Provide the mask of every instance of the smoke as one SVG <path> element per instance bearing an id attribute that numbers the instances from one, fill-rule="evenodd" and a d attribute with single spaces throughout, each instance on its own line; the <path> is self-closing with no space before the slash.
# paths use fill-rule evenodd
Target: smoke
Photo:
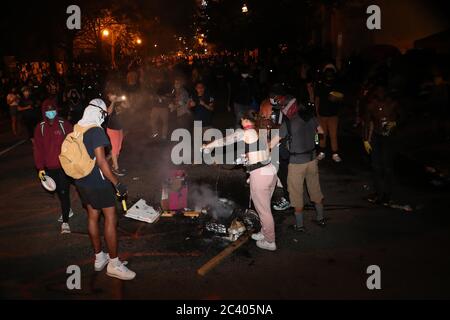
<path id="1" fill-rule="evenodd" d="M 233 201 L 227 199 L 219 198 L 216 192 L 208 185 L 203 184 L 199 185 L 189 185 L 189 201 L 193 206 L 195 210 L 207 209 L 208 213 L 212 215 L 213 218 L 217 220 L 226 219 L 230 217 L 236 205 Z"/>

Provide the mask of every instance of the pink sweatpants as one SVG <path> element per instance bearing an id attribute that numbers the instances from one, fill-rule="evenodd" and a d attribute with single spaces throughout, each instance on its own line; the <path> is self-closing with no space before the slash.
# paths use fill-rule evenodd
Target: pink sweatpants
<path id="1" fill-rule="evenodd" d="M 256 210 L 260 218 L 262 228 L 262 232 L 267 242 L 275 242 L 275 233 L 274 220 L 271 211 L 271 200 L 277 181 L 277 176 L 275 167 L 271 164 L 267 166 L 250 172 L 250 193 Z"/>

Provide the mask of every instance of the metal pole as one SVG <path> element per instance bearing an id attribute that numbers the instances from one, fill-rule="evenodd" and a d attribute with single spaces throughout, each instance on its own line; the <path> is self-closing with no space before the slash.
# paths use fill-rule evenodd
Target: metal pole
<path id="1" fill-rule="evenodd" d="M 111 58 L 112 68 L 115 69 L 116 69 L 115 52 L 115 42 L 114 33 L 111 29 Z"/>

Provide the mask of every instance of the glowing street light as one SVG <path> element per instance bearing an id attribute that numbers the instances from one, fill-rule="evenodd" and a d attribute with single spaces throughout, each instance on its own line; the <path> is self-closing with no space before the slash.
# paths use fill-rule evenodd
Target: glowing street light
<path id="1" fill-rule="evenodd" d="M 142 41 L 139 37 L 138 39 L 137 37 L 136 42 L 138 45 L 142 44 Z"/>
<path id="2" fill-rule="evenodd" d="M 246 4 L 244 3 L 242 7 L 242 13 L 248 13 L 248 8 Z"/>
<path id="3" fill-rule="evenodd" d="M 116 67 L 115 54 L 115 38 L 113 33 L 111 32 L 111 64 L 113 69 L 117 68 Z M 102 36 L 106 38 L 109 37 L 110 33 L 110 31 L 107 29 L 103 29 L 102 32 Z"/>

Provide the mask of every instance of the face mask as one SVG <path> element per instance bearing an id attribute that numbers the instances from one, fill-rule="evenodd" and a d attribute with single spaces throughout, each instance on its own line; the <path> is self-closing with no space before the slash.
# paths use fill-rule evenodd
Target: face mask
<path id="1" fill-rule="evenodd" d="M 249 74 L 244 73 L 242 74 L 240 75 L 245 79 L 249 77 Z"/>
<path id="2" fill-rule="evenodd" d="M 101 112 L 100 117 L 100 125 L 103 124 L 103 123 L 105 120 L 108 114 L 107 112 L 100 108 Z"/>
<path id="3" fill-rule="evenodd" d="M 49 120 L 53 120 L 56 116 L 57 115 L 57 111 L 55 110 L 49 110 L 51 111 L 47 111 L 46 110 L 45 115 Z"/>

